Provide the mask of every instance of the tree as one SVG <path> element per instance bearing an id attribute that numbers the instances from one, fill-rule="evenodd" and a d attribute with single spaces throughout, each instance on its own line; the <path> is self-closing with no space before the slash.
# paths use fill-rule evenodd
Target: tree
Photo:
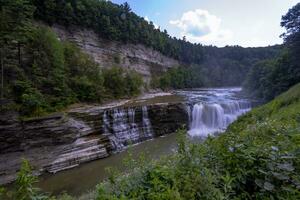
<path id="1" fill-rule="evenodd" d="M 128 2 L 125 2 L 122 6 L 122 7 L 125 12 L 126 13 L 130 13 L 131 11 L 130 4 L 129 6 Z"/>
<path id="2" fill-rule="evenodd" d="M 286 44 L 290 50 L 292 62 L 297 66 L 300 68 L 300 20 L 300 3 L 299 3 L 289 10 L 287 14 L 282 17 L 281 26 L 285 28 L 286 28 L 286 33 L 283 34 L 284 39 Z M 300 75 L 300 70 L 299 68 L 298 75 L 299 77 Z"/>
<path id="3" fill-rule="evenodd" d="M 286 15 L 282 16 L 281 26 L 286 28 L 286 33 L 283 34 L 283 36 L 287 41 L 289 38 L 289 36 L 291 36 L 300 32 L 300 22 L 299 18 L 300 14 L 300 3 L 299 3 L 293 7 L 294 8 L 289 9 L 288 13 Z"/>
<path id="4" fill-rule="evenodd" d="M 113 97 L 118 98 L 119 98 L 125 95 L 126 91 L 125 90 L 125 82 L 123 76 L 124 71 L 120 68 L 116 67 L 112 67 L 114 68 L 104 70 L 103 74 L 104 76 L 104 85 L 106 89 L 107 89 L 109 93 L 113 94 Z"/>
<path id="5" fill-rule="evenodd" d="M 28 40 L 32 39 L 32 33 L 33 29 L 31 23 L 33 16 L 34 8 L 29 0 L 20 0 L 16 1 L 6 0 L 1 0 L 0 3 L 0 48 L 1 78 L 1 98 L 5 96 L 4 92 L 6 88 L 4 86 L 5 82 L 4 77 L 8 79 L 16 73 L 16 72 L 12 67 L 8 67 L 5 62 L 7 59 L 5 58 L 9 55 L 10 59 L 14 58 L 18 60 L 18 64 L 20 65 L 22 64 L 21 51 L 21 47 L 26 44 Z M 17 49 L 17 54 L 16 52 L 11 49 Z"/>
<path id="6" fill-rule="evenodd" d="M 127 72 L 125 78 L 126 87 L 127 95 L 130 96 L 134 96 L 139 94 L 140 92 L 141 87 L 143 83 L 142 77 L 135 71 L 130 71 L 132 72 Z"/>

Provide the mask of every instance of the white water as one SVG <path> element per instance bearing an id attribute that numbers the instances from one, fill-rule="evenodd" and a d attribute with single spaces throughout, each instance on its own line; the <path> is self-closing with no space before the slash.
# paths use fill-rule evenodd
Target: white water
<path id="1" fill-rule="evenodd" d="M 109 136 L 109 138 L 112 142 L 114 150 L 119 151 L 123 150 L 126 146 L 130 144 L 134 144 L 139 142 L 153 137 L 153 133 L 151 123 L 148 116 L 148 110 L 146 106 L 140 108 L 141 115 L 136 116 L 136 109 L 130 108 L 126 109 L 122 108 L 115 108 L 110 114 L 107 110 L 103 114 L 103 128 L 104 134 Z"/>
<path id="2" fill-rule="evenodd" d="M 192 109 L 190 127 L 189 134 L 192 136 L 198 136 L 205 137 L 212 134 L 222 132 L 233 122 L 240 116 L 248 112 L 251 108 L 251 104 L 246 101 L 239 101 L 237 100 L 235 101 L 219 103 L 198 103 L 194 105 Z"/>
<path id="3" fill-rule="evenodd" d="M 187 112 L 189 115 L 189 135 L 193 137 L 204 137 L 225 131 L 227 127 L 239 117 L 247 112 L 251 109 L 251 105 L 250 101 L 237 96 L 241 90 L 240 88 L 219 88 L 215 89 L 204 89 L 183 91 L 179 91 L 178 93 L 187 97 L 187 101 L 189 104 L 187 107 Z"/>

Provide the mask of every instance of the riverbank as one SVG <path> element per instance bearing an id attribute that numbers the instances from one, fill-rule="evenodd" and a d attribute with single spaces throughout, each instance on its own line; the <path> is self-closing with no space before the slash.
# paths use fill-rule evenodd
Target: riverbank
<path id="1" fill-rule="evenodd" d="M 137 145 L 132 145 L 128 148 L 121 152 L 110 156 L 104 159 L 97 160 L 80 166 L 72 169 L 60 172 L 54 175 L 48 174 L 43 175 L 39 178 L 39 182 L 36 186 L 42 189 L 43 191 L 48 192 L 54 195 L 58 195 L 62 193 L 62 191 L 66 191 L 69 195 L 78 197 L 94 189 L 95 185 L 107 179 L 110 175 L 108 169 L 113 168 L 123 173 L 129 170 L 125 163 L 129 158 L 134 159 L 139 159 L 142 155 L 146 161 L 156 160 L 162 157 L 170 155 L 174 153 L 177 148 L 177 144 L 176 139 L 178 135 L 174 133 L 169 135 L 146 141 L 143 142 Z"/>
<path id="2" fill-rule="evenodd" d="M 81 137 L 85 138 L 90 137 L 94 140 L 101 135 L 106 137 L 111 149 L 109 156 L 102 159 L 97 159 L 92 162 L 85 162 L 71 169 L 59 172 L 59 170 L 55 175 L 46 173 L 41 179 L 41 183 L 40 187 L 47 191 L 57 194 L 65 190 L 70 194 L 78 196 L 83 192 L 94 188 L 95 184 L 106 178 L 108 174 L 104 169 L 113 165 L 122 166 L 123 158 L 127 148 L 131 144 L 135 144 L 133 148 L 133 154 L 137 155 L 145 148 L 150 147 L 149 154 L 155 157 L 159 157 L 165 155 L 164 149 L 172 149 L 170 143 L 176 144 L 176 138 L 169 134 L 174 132 L 183 125 L 187 128 L 197 130 L 197 140 L 210 134 L 216 135 L 204 130 L 214 130 L 218 132 L 224 131 L 228 124 L 250 108 L 246 99 L 243 99 L 239 96 L 240 88 L 203 88 L 205 89 L 185 90 L 175 91 L 175 94 L 163 96 L 161 95 L 149 96 L 152 98 L 141 98 L 120 104 L 114 103 L 114 106 L 100 106 L 78 107 L 69 110 L 68 116 L 89 126 L 94 127 L 95 133 Z M 72 154 L 62 155 L 64 159 L 77 154 L 75 150 L 71 150 Z M 82 145 L 82 139 L 77 141 L 77 145 Z M 203 106 L 203 112 L 198 112 L 201 105 Z M 83 175 L 88 178 L 77 177 L 78 175 Z M 79 178 L 83 179 L 79 184 L 77 180 Z M 166 144 L 159 141 L 168 141 Z M 62 157 L 58 156 L 58 160 Z M 53 166 L 57 166 L 58 162 Z M 64 164 L 68 162 L 63 161 Z"/>
<path id="3" fill-rule="evenodd" d="M 8 113 L 9 117 L 1 116 L 1 120 L 0 135 L 1 142 L 0 149 L 1 153 L 0 158 L 0 163 L 6 163 L 0 165 L 0 184 L 5 184 L 11 182 L 16 179 L 16 174 L 20 167 L 22 158 L 26 158 L 33 165 L 35 174 L 40 175 L 48 172 L 52 173 L 76 167 L 83 163 L 108 157 L 116 152 L 122 151 L 126 146 L 144 141 L 159 136 L 172 133 L 183 124 L 188 124 L 188 119 L 184 105 L 180 100 L 170 103 L 170 101 L 160 101 L 165 96 L 173 96 L 168 93 L 155 93 L 141 96 L 133 100 L 125 100 L 103 105 L 82 105 L 71 108 L 63 113 L 58 113 L 43 117 L 24 120 L 19 119 L 17 113 Z"/>
<path id="4" fill-rule="evenodd" d="M 43 188 L 47 191 L 58 193 L 64 188 L 56 187 L 51 189 L 51 185 L 56 185 L 50 180 L 57 180 L 64 174 L 68 174 L 64 180 L 73 180 L 72 173 L 79 174 L 85 174 L 79 169 L 85 169 L 99 179 L 107 177 L 102 164 L 111 159 L 132 145 L 139 144 L 143 147 L 145 141 L 152 140 L 156 144 L 156 138 L 174 133 L 178 128 L 185 127 L 192 130 L 188 133 L 192 136 L 203 138 L 225 131 L 228 125 L 234 121 L 240 115 L 248 111 L 251 107 L 250 101 L 239 96 L 240 88 L 202 88 L 204 89 L 184 90 L 175 91 L 171 93 L 157 93 L 144 95 L 131 100 L 125 100 L 99 105 L 77 105 L 60 114 L 22 121 L 17 121 L 13 124 L 5 126 L 6 130 L 11 130 L 12 126 L 19 134 L 18 143 L 3 143 L 11 148 L 4 153 L 0 155 L 0 161 L 6 161 L 6 165 L 0 166 L 0 180 L 8 182 L 13 181 L 21 163 L 21 158 L 25 157 L 33 166 L 34 173 L 45 178 Z M 69 193 L 80 194 L 75 191 L 82 191 L 83 186 L 76 186 L 76 181 L 69 181 L 67 185 L 61 184 Z M 93 166 L 95 162 L 99 164 L 101 175 L 89 170 L 87 166 Z M 97 180 L 90 178 L 91 183 L 85 183 L 86 186 L 93 186 Z M 6 141 L 15 141 L 7 135 Z M 48 183 L 50 188 L 46 189 Z M 156 152 L 160 155 L 164 153 Z"/>

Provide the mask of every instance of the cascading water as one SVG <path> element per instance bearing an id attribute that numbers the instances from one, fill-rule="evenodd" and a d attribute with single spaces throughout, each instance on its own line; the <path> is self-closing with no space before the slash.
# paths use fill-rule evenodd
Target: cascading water
<path id="1" fill-rule="evenodd" d="M 153 137 L 153 133 L 151 123 L 148 116 L 148 110 L 146 106 L 143 106 L 142 109 L 143 126 L 143 130 L 144 136 L 145 138 L 149 138 Z"/>
<path id="2" fill-rule="evenodd" d="M 195 104 L 192 109 L 190 127 L 189 134 L 192 136 L 208 136 L 209 134 L 213 134 L 219 132 L 223 132 L 228 126 L 230 124 L 234 121 L 241 115 L 247 112 L 251 109 L 251 104 L 247 101 L 236 101 L 238 100 L 217 104 L 219 103 L 206 103 L 208 104 L 203 103 Z"/>
<path id="3" fill-rule="evenodd" d="M 142 110 L 130 108 L 126 109 L 122 108 L 115 108 L 110 114 L 107 110 L 103 114 L 103 130 L 105 135 L 108 135 L 113 147 L 116 151 L 120 151 L 124 149 L 128 144 L 134 144 L 139 142 L 153 137 L 153 133 L 151 123 L 148 116 L 148 110 L 147 106 L 144 106 L 140 108 Z M 142 113 L 136 116 L 136 112 L 140 112 Z"/>

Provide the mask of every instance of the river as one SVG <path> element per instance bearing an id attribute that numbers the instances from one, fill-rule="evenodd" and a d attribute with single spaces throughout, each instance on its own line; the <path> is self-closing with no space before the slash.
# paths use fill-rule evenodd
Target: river
<path id="1" fill-rule="evenodd" d="M 247 112 L 251 109 L 251 101 L 240 96 L 241 88 L 201 88 L 203 89 L 185 90 L 176 91 L 173 96 L 159 97 L 160 100 L 165 102 L 167 100 L 177 98 L 177 97 L 186 103 L 186 107 L 190 117 L 188 136 L 191 138 L 204 138 L 210 135 L 214 135 L 225 131 L 229 124 L 236 120 L 241 115 Z M 55 175 L 50 174 L 42 176 L 37 186 L 45 191 L 54 194 L 65 192 L 72 195 L 77 196 L 95 188 L 98 183 L 106 179 L 108 176 L 106 169 L 112 167 L 119 169 L 121 171 L 125 170 L 123 161 L 128 155 L 130 151 L 135 158 L 142 154 L 146 154 L 146 159 L 157 159 L 161 156 L 170 154 L 176 151 L 176 134 L 175 133 L 162 137 L 153 139 L 133 146 L 121 152 L 104 159 L 97 160 L 89 163 L 84 164 L 76 168 L 54 174 Z"/>

